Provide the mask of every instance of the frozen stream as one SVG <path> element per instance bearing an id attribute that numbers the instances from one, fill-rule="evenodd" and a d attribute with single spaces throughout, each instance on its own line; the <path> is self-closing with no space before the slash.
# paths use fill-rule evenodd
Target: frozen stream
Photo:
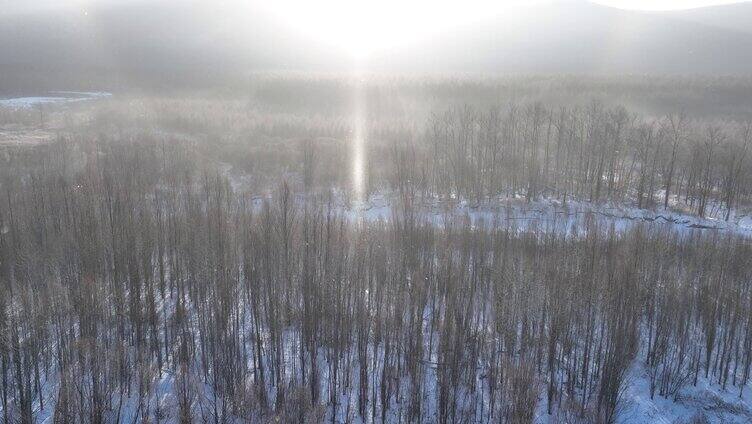
<path id="1" fill-rule="evenodd" d="M 113 94 L 106 92 L 90 92 L 68 91 L 51 91 L 42 96 L 13 97 L 11 98 L 0 98 L 0 108 L 19 109 L 26 109 L 36 107 L 42 105 L 51 105 L 66 104 L 101 99 L 111 97 Z"/>

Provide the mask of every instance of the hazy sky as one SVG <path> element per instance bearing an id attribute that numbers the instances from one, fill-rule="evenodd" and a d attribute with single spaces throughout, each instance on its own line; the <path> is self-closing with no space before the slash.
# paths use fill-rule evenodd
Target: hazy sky
<path id="1" fill-rule="evenodd" d="M 71 10 L 85 14 L 88 10 L 106 5 L 138 3 L 147 7 L 156 4 L 166 4 L 177 7 L 190 3 L 189 11 L 204 6 L 233 17 L 252 16 L 270 21 L 277 21 L 305 37 L 317 39 L 324 43 L 347 51 L 354 56 L 368 55 L 374 50 L 385 49 L 413 40 L 425 39 L 450 28 L 479 22 L 493 16 L 508 15 L 511 10 L 523 9 L 527 6 L 578 0 L 202 0 L 0 0 L 0 14 L 32 14 L 36 12 L 64 9 Z M 672 10 L 730 3 L 736 3 L 732 0 L 590 0 L 596 3 L 627 9 L 648 10 Z"/>
<path id="2" fill-rule="evenodd" d="M 226 68 L 254 66 L 265 69 L 338 69 L 358 66 L 388 69 L 454 69 L 573 72 L 583 69 L 593 72 L 606 72 L 612 69 L 624 72 L 677 72 L 688 69 L 709 72 L 748 72 L 752 65 L 737 53 L 752 50 L 752 32 L 748 29 L 749 9 L 700 13 L 628 12 L 594 5 L 601 4 L 625 9 L 668 10 L 735 2 L 727 0 L 149 0 L 0 0 L 0 63 L 19 63 L 110 64 L 116 68 L 196 67 L 220 63 Z"/>
<path id="3" fill-rule="evenodd" d="M 0 13 L 14 13 L 21 12 L 25 13 L 67 7 L 79 7 L 84 8 L 102 4 L 125 3 L 144 0 L 0 0 Z M 713 5 L 742 2 L 738 0 L 592 0 L 598 3 L 627 9 L 648 10 L 666 10 L 692 8 Z M 483 2 L 489 4 L 501 5 L 511 2 L 519 2 L 519 0 L 500 0 Z M 259 0 L 229 0 L 234 3 L 265 3 Z M 467 1 L 441 1 L 437 3 L 453 3 L 458 6 L 467 5 Z M 361 1 L 356 0 L 349 3 L 360 4 L 381 3 L 377 0 Z M 298 4 L 311 3 L 318 3 L 307 0 L 294 0 L 293 2 Z M 407 5 L 411 3 L 425 3 L 420 0 L 414 1 L 406 0 L 400 3 Z M 264 2 L 271 4 L 278 2 L 275 0 L 269 0 Z M 157 3 L 161 0 L 153 0 Z"/>
<path id="4" fill-rule="evenodd" d="M 640 10 L 670 10 L 694 8 L 708 6 L 742 2 L 744 1 L 724 0 L 595 0 L 595 2 L 620 8 Z"/>
<path id="5" fill-rule="evenodd" d="M 301 34 L 315 38 L 328 44 L 345 50 L 356 57 L 368 55 L 375 50 L 391 48 L 411 40 L 427 39 L 450 28 L 480 22 L 494 16 L 515 15 L 524 21 L 526 8 L 531 5 L 552 4 L 577 0 L 363 0 L 285 0 L 263 1 L 257 0 L 258 9 L 265 9 L 269 15 L 289 25 Z M 732 0 L 593 0 L 594 2 L 621 8 L 648 10 L 669 10 L 732 3 Z"/>

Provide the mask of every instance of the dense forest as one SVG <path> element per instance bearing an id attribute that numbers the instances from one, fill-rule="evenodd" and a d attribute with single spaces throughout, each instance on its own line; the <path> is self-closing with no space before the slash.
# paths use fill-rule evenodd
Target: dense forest
<path id="1" fill-rule="evenodd" d="M 7 423 L 311 422 L 529 423 L 548 415 L 553 423 L 617 423 L 622 419 L 636 367 L 647 382 L 646 398 L 680 401 L 684 389 L 707 383 L 740 398 L 747 396 L 752 362 L 752 247 L 747 236 L 735 232 L 683 229 L 646 220 L 623 230 L 587 215 L 576 231 L 543 231 L 552 223 L 541 221 L 523 229 L 499 214 L 483 227 L 458 214 L 437 223 L 420 210 L 426 199 L 484 204 L 509 198 L 625 204 L 641 209 L 672 210 L 725 222 L 746 214 L 752 195 L 752 121 L 671 111 L 655 114 L 592 100 L 567 105 L 547 99 L 465 102 L 468 87 L 418 85 L 411 91 L 393 84 L 365 88 L 365 193 L 389 193 L 392 213 L 387 220 L 347 213 L 353 190 L 352 121 L 340 83 L 318 82 L 296 97 L 283 93 L 298 86 L 289 82 L 259 85 L 249 101 L 116 99 L 98 105 L 94 114 L 73 108 L 64 113 L 45 108 L 2 112 L 0 119 L 56 132 L 48 143 L 0 145 L 0 421 Z M 720 401 L 712 407 L 752 420 L 752 412 Z M 393 93 L 403 92 L 396 108 Z"/>
<path id="2" fill-rule="evenodd" d="M 195 151 L 252 182 L 250 189 L 260 195 L 287 179 L 294 191 L 348 189 L 352 183 L 354 118 L 353 108 L 363 111 L 364 186 L 368 193 L 406 189 L 400 181 L 410 181 L 410 190 L 423 197 L 461 198 L 478 203 L 501 196 L 539 197 L 623 203 L 642 208 L 677 208 L 696 215 L 731 219 L 737 207 L 749 204 L 752 181 L 752 106 L 742 98 L 752 91 L 748 80 L 675 80 L 654 78 L 644 82 L 628 79 L 541 78 L 482 80 L 445 80 L 377 79 L 362 81 L 333 78 L 283 78 L 265 77 L 243 87 L 250 93 L 245 97 L 212 96 L 158 97 L 154 98 L 126 97 L 96 109 L 84 132 L 101 136 L 148 137 L 184 142 Z M 35 110 L 7 115 L 4 120 L 38 125 L 46 113 Z M 59 119 L 76 122 L 76 113 Z"/>

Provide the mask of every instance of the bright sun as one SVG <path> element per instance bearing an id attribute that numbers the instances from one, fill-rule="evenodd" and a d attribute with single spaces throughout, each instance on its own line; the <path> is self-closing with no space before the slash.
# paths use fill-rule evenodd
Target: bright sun
<path id="1" fill-rule="evenodd" d="M 337 48 L 355 58 L 364 58 L 375 51 L 386 50 L 411 42 L 429 39 L 436 34 L 454 27 L 468 25 L 533 5 L 550 4 L 567 0 L 254 0 L 255 7 L 270 17 L 289 26 L 299 34 Z M 734 0 L 591 0 L 592 2 L 619 8 L 647 10 L 679 9 L 734 2 Z M 508 14 L 514 20 L 515 13 Z"/>
<path id="2" fill-rule="evenodd" d="M 398 45 L 429 38 L 436 33 L 454 26 L 470 24 L 498 13 L 512 5 L 522 4 L 513 0 L 468 0 L 464 1 L 430 0 L 390 0 L 374 1 L 352 0 L 321 0 L 317 1 L 295 0 L 277 0 L 262 3 L 261 7 L 277 19 L 290 25 L 302 35 L 339 48 L 356 58 L 366 57 L 374 51 L 387 50 Z"/>

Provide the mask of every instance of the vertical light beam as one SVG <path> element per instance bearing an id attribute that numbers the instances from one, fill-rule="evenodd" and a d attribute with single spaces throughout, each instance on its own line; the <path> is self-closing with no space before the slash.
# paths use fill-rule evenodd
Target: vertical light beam
<path id="1" fill-rule="evenodd" d="M 365 150 L 366 126 L 365 84 L 361 73 L 357 71 L 353 89 L 353 128 L 352 151 L 352 191 L 353 199 L 357 204 L 358 209 L 365 199 L 365 168 L 366 154 Z"/>

